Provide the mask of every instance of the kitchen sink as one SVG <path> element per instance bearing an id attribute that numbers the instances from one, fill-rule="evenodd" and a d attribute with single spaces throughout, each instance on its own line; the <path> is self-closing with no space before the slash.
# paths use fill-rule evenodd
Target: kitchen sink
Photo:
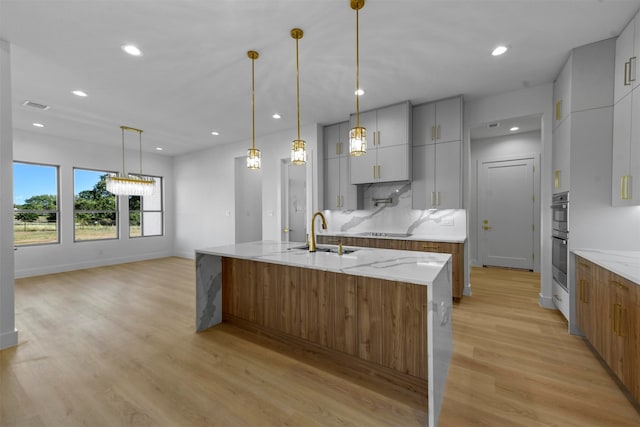
<path id="1" fill-rule="evenodd" d="M 377 232 L 361 232 L 363 233 L 358 233 L 357 236 L 370 237 L 379 237 L 400 238 L 406 238 L 411 236 L 411 234 L 405 233 L 397 233 Z"/>
<path id="2" fill-rule="evenodd" d="M 339 249 L 338 246 L 317 246 L 316 248 L 316 252 L 336 253 L 337 254 L 339 253 Z M 309 250 L 309 245 L 304 245 L 302 246 L 289 248 L 289 250 Z M 352 253 L 357 251 L 357 249 L 351 249 L 343 248 L 343 254 L 347 254 Z"/>

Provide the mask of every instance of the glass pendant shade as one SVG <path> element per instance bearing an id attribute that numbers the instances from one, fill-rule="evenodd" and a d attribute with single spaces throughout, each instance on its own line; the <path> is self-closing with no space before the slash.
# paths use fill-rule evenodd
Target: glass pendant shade
<path id="1" fill-rule="evenodd" d="M 350 130 L 349 139 L 349 154 L 352 156 L 361 156 L 366 154 L 366 129 L 363 127 L 355 127 Z"/>
<path id="2" fill-rule="evenodd" d="M 106 190 L 115 195 L 149 196 L 153 194 L 155 187 L 155 180 L 148 177 L 142 177 L 130 174 L 126 176 L 124 176 L 120 175 L 107 176 L 106 181 Z"/>
<path id="3" fill-rule="evenodd" d="M 291 155 L 291 163 L 298 165 L 301 165 L 306 163 L 307 158 L 305 144 L 306 144 L 304 140 L 295 140 L 292 142 Z"/>
<path id="4" fill-rule="evenodd" d="M 261 154 L 259 149 L 253 148 L 249 148 L 247 151 L 247 162 L 246 164 L 248 169 L 260 169 L 261 165 Z"/>

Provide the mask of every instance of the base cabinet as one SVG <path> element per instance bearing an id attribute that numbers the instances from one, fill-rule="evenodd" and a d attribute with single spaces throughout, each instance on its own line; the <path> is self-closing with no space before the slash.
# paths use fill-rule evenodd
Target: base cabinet
<path id="1" fill-rule="evenodd" d="M 317 235 L 317 241 L 321 244 L 332 244 L 337 245 L 341 243 L 345 246 L 368 247 L 384 249 L 390 249 L 407 250 L 442 253 L 447 253 L 452 255 L 452 295 L 454 300 L 458 301 L 463 297 L 465 273 L 464 272 L 464 243 L 458 243 L 441 242 L 406 240 L 382 239 L 346 236 L 329 236 Z"/>
<path id="2" fill-rule="evenodd" d="M 640 403 L 640 286 L 607 270 L 583 258 L 576 256 L 576 272 L 575 276 L 576 294 L 576 311 L 577 325 L 611 370 L 636 400 Z"/>
<path id="3" fill-rule="evenodd" d="M 232 258 L 222 258 L 222 297 L 223 317 L 238 318 L 267 329 L 302 339 L 325 348 L 329 348 L 419 379 L 427 379 L 427 309 L 428 287 L 399 282 Z"/>

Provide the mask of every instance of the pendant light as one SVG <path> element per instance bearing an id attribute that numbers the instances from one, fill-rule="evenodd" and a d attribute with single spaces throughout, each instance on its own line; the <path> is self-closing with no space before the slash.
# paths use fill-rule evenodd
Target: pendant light
<path id="1" fill-rule="evenodd" d="M 356 92 L 356 120 L 355 127 L 351 128 L 349 136 L 349 154 L 352 156 L 361 156 L 366 154 L 366 129 L 360 126 L 359 117 L 359 96 Z M 365 5 L 365 0 L 350 0 L 351 8 L 356 11 L 356 91 L 360 90 L 359 83 L 359 10 Z"/>
<path id="2" fill-rule="evenodd" d="M 291 35 L 296 41 L 296 71 L 297 93 L 297 139 L 292 142 L 291 155 L 291 163 L 298 165 L 306 164 L 306 142 L 300 138 L 300 96 L 299 71 L 299 62 L 298 58 L 299 46 L 299 41 L 303 36 L 303 31 L 298 28 L 291 29 Z"/>
<path id="3" fill-rule="evenodd" d="M 142 141 L 141 137 L 143 130 L 125 126 L 120 126 L 122 137 L 122 172 L 115 176 L 107 176 L 106 181 L 106 190 L 115 195 L 123 195 L 146 196 L 153 194 L 155 187 L 155 181 L 151 178 L 142 176 Z M 127 174 L 125 167 L 125 151 L 124 147 L 125 141 L 125 131 L 138 132 L 139 146 L 140 171 L 139 175 Z"/>
<path id="4" fill-rule="evenodd" d="M 259 56 L 258 52 L 254 51 L 248 51 L 247 56 L 251 59 L 252 63 L 252 147 L 248 149 L 247 156 L 247 168 L 256 170 L 261 168 L 261 157 L 260 150 L 255 148 L 255 74 L 254 65 L 255 61 Z"/>

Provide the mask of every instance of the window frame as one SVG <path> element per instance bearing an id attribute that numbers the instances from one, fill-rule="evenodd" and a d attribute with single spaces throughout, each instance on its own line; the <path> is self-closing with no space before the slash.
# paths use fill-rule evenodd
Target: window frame
<path id="1" fill-rule="evenodd" d="M 129 199 L 127 199 L 127 207 L 129 224 L 128 229 L 128 237 L 131 239 L 158 237 L 164 236 L 165 227 L 164 214 L 164 177 L 160 176 L 143 174 L 129 174 L 145 178 L 152 178 L 155 180 L 160 180 L 160 188 L 156 190 L 160 191 L 160 210 L 143 210 L 144 203 L 142 199 L 146 196 L 136 196 L 140 198 L 140 211 L 131 211 L 130 206 Z M 144 226 L 143 224 L 144 220 L 144 213 L 159 213 L 161 220 L 161 230 L 159 234 L 145 235 L 143 234 Z M 131 236 L 131 213 L 136 212 L 140 213 L 140 236 Z"/>
<path id="2" fill-rule="evenodd" d="M 14 181 L 13 184 L 13 205 L 15 205 L 15 164 L 18 163 L 25 165 L 40 166 L 51 167 L 55 168 L 56 186 L 56 210 L 16 210 L 15 206 L 13 209 L 14 220 L 14 228 L 15 226 L 15 215 L 21 213 L 28 213 L 45 214 L 56 213 L 56 241 L 52 242 L 32 243 L 17 243 L 15 239 L 15 232 L 13 242 L 14 247 L 44 246 L 49 245 L 59 245 L 61 242 L 61 223 L 60 219 L 61 215 L 60 208 L 60 165 L 37 162 L 32 162 L 16 160 L 13 160 L 12 167 L 14 167 L 13 176 Z"/>
<path id="3" fill-rule="evenodd" d="M 80 210 L 76 209 L 76 190 L 75 186 L 76 182 L 76 170 L 96 172 L 106 175 L 117 175 L 118 172 L 99 169 L 87 168 L 74 166 L 73 169 L 72 179 L 73 185 L 73 243 L 94 242 L 120 240 L 120 218 L 119 209 L 120 207 L 119 196 L 113 195 L 115 199 L 115 206 L 114 211 L 106 210 Z M 116 236 L 114 237 L 91 239 L 84 239 L 78 240 L 76 231 L 76 215 L 79 213 L 94 214 L 115 213 L 115 224 Z"/>

